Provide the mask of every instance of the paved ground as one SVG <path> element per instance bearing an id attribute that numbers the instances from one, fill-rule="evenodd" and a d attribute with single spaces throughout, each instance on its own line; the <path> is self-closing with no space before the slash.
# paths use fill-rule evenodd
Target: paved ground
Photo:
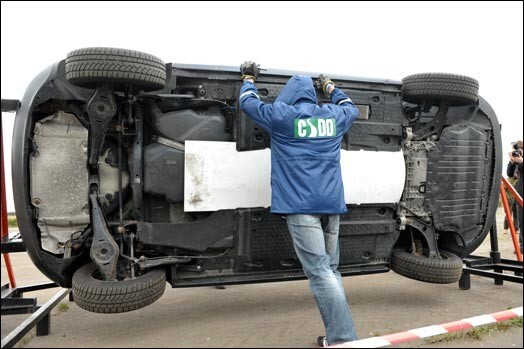
<path id="1" fill-rule="evenodd" d="M 61 313 L 55 308 L 51 322 L 51 335 L 37 338 L 33 332 L 18 345 L 28 347 L 262 347 L 314 347 L 315 336 L 323 334 L 323 326 L 306 281 L 291 282 L 230 286 L 222 290 L 211 287 L 178 289 L 167 288 L 162 298 L 151 306 L 126 314 L 101 315 L 87 312 L 64 300 L 69 308 Z M 460 290 L 457 284 L 437 285 L 414 281 L 390 272 L 385 274 L 358 276 L 343 279 L 359 336 L 363 338 L 406 330 L 439 323 L 444 323 L 521 306 L 523 302 L 523 287 L 519 284 L 506 283 L 502 286 L 497 286 L 490 280 L 472 276 L 472 288 L 467 291 Z M 460 339 L 433 344 L 425 340 L 405 344 L 400 347 L 523 347 L 522 326 L 505 331 L 497 331 L 484 334 L 480 340 Z M 25 253 L 11 254 L 19 285 L 46 281 L 45 277 L 36 270 Z M 503 258 L 515 259 L 511 239 L 500 230 L 499 242 Z M 27 316 L 2 316 L 1 325 L 3 337 Z M 25 295 L 36 296 L 43 302 L 54 294 L 53 289 Z M 474 254 L 487 255 L 489 250 L 489 238 Z M 6 282 L 5 268 L 2 261 L 2 283 Z"/>

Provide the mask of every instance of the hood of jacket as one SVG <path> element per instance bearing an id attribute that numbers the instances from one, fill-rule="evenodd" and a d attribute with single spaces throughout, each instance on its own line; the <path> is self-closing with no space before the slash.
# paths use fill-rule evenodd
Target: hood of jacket
<path id="1" fill-rule="evenodd" d="M 312 78 L 308 76 L 302 75 L 298 75 L 291 77 L 284 87 L 280 92 L 275 101 L 275 102 L 279 102 L 284 103 L 288 105 L 295 105 L 298 103 L 302 103 L 304 102 L 317 104 L 318 101 Z"/>

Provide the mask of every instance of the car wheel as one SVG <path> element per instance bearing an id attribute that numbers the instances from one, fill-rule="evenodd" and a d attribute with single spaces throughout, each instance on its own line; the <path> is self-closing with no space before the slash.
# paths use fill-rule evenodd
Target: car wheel
<path id="1" fill-rule="evenodd" d="M 166 83 L 166 67 L 163 61 L 152 55 L 136 51 L 112 48 L 97 48 L 86 48 L 73 51 L 68 54 L 65 63 L 65 73 L 66 79 L 75 85 L 91 88 L 103 83 L 113 84 L 118 88 L 128 85 L 144 90 L 153 90 L 162 89 Z"/>
<path id="2" fill-rule="evenodd" d="M 158 269 L 150 270 L 143 275 L 135 278 L 119 281 L 103 281 L 94 263 L 89 263 L 79 268 L 74 274 L 72 282 L 73 294 L 75 303 L 80 307 L 91 312 L 102 313 L 120 313 L 135 310 L 151 304 L 161 297 L 165 289 L 166 279 L 165 271 Z"/>
<path id="3" fill-rule="evenodd" d="M 399 274 L 412 279 L 432 283 L 444 284 L 457 282 L 461 278 L 463 264 L 462 260 L 457 256 L 449 252 L 440 250 L 441 259 L 432 258 L 416 255 L 406 251 L 399 247 L 393 249 L 390 268 L 394 271 Z"/>
<path id="4" fill-rule="evenodd" d="M 477 102 L 479 85 L 478 81 L 470 77 L 452 74 L 442 73 L 424 73 L 422 74 L 416 74 L 405 77 L 402 81 L 402 85 L 401 89 L 402 95 L 402 99 L 407 102 L 416 104 L 425 103 L 429 103 L 432 105 L 438 105 L 442 101 L 449 101 L 451 106 L 467 105 L 472 104 Z"/>

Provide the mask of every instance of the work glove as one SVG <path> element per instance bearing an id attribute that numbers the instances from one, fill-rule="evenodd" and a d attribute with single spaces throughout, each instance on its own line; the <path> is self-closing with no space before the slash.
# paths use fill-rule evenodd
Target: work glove
<path id="1" fill-rule="evenodd" d="M 250 61 L 247 61 L 242 64 L 241 63 L 240 69 L 241 75 L 242 73 L 241 79 L 253 79 L 255 82 L 258 77 L 260 69 L 258 65 L 254 62 Z"/>
<path id="2" fill-rule="evenodd" d="M 321 73 L 316 83 L 317 88 L 322 90 L 325 95 L 329 97 L 329 90 L 332 85 L 333 89 L 335 86 L 335 85 L 331 80 L 330 78 L 322 74 Z"/>

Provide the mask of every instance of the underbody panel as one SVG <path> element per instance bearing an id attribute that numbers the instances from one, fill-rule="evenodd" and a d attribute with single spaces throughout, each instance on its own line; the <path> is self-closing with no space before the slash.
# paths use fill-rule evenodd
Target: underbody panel
<path id="1" fill-rule="evenodd" d="M 72 84 L 65 77 L 64 60 L 46 70 L 30 85 L 17 114 L 13 147 L 13 170 L 15 202 L 20 230 L 31 257 L 40 270 L 62 286 L 70 287 L 73 272 L 88 261 L 94 226 L 119 246 L 119 256 L 133 262 L 138 272 L 155 267 L 164 267 L 173 286 L 184 286 L 288 280 L 304 277 L 287 229 L 285 217 L 269 213 L 270 197 L 269 168 L 270 136 L 238 108 L 239 76 L 237 68 L 168 64 L 166 85 L 162 90 L 145 92 L 119 89 L 112 85 L 79 87 Z M 497 205 L 501 163 L 500 129 L 494 111 L 481 97 L 476 105 L 450 107 L 444 115 L 433 108 L 413 111 L 417 107 L 402 100 L 401 83 L 396 81 L 337 76 L 331 76 L 336 85 L 352 98 L 362 114 L 342 141 L 342 165 L 349 212 L 341 216 L 340 237 L 340 262 L 342 274 L 363 274 L 388 271 L 393 248 L 416 236 L 428 247 L 434 237 L 436 246 L 462 256 L 469 254 L 482 242 L 491 226 Z M 261 100 L 271 103 L 294 72 L 268 70 L 257 79 Z M 94 206 L 88 199 L 94 192 L 103 214 L 93 223 Z M 432 125 L 438 125 L 435 131 L 416 138 Z M 434 236 L 421 231 L 427 226 L 434 230 Z M 216 188 L 202 186 L 204 179 Z M 200 143 L 199 153 L 190 147 Z M 319 94 L 321 104 L 330 102 Z"/>

